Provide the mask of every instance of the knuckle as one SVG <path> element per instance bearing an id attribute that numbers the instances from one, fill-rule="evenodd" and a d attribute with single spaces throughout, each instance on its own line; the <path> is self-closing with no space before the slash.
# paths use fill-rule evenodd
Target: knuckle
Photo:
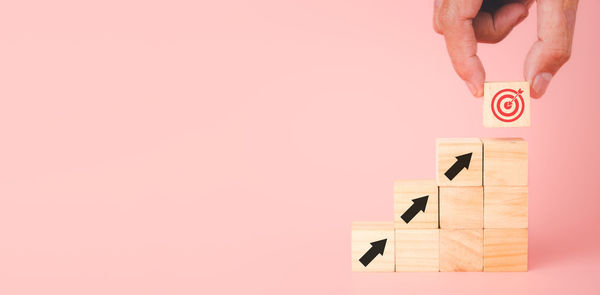
<path id="1" fill-rule="evenodd" d="M 453 62 L 453 66 L 458 76 L 465 80 L 469 77 L 470 73 L 470 71 L 469 69 L 463 60 L 457 60 Z"/>
<path id="2" fill-rule="evenodd" d="M 557 63 L 562 64 L 566 63 L 570 58 L 571 56 L 571 49 L 567 47 L 560 47 L 562 48 L 558 48 L 550 50 L 547 54 L 548 58 L 549 58 Z"/>
<path id="3" fill-rule="evenodd" d="M 442 12 L 438 17 L 438 24 L 442 27 L 446 27 L 450 26 L 455 22 L 455 18 L 450 15 L 450 14 L 446 12 Z"/>
<path id="4" fill-rule="evenodd" d="M 505 36 L 504 36 L 501 34 L 493 33 L 493 32 L 483 37 L 481 41 L 486 43 L 495 44 L 496 44 L 503 40 Z"/>
<path id="5" fill-rule="evenodd" d="M 500 42 L 504 40 L 508 34 L 508 32 L 498 32 L 494 34 L 493 35 L 491 42 L 495 44 Z"/>

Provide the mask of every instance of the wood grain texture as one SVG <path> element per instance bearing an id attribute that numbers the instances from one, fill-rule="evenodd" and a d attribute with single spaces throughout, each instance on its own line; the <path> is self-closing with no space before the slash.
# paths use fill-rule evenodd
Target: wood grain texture
<path id="1" fill-rule="evenodd" d="M 437 184 L 440 186 L 481 186 L 483 177 L 483 146 L 480 138 L 438 138 L 436 141 L 436 170 Z M 444 173 L 457 162 L 456 156 L 472 153 L 468 169 L 464 167 L 451 181 Z"/>
<path id="2" fill-rule="evenodd" d="M 528 228 L 528 186 L 484 186 L 484 228 Z"/>
<path id="3" fill-rule="evenodd" d="M 359 272 L 394 272 L 395 263 L 394 254 L 395 250 L 394 248 L 395 242 L 394 227 L 393 222 L 355 222 L 352 224 L 351 243 L 351 259 L 352 271 Z M 378 255 L 365 267 L 359 260 L 371 247 L 371 243 L 383 239 L 387 239 L 383 255 Z"/>
<path id="4" fill-rule="evenodd" d="M 483 229 L 440 229 L 440 271 L 447 272 L 462 272 L 469 271 L 474 272 L 483 270 Z"/>
<path id="5" fill-rule="evenodd" d="M 483 123 L 485 127 L 526 127 L 530 126 L 530 113 L 531 109 L 530 86 L 528 82 L 485 82 L 484 87 L 483 112 Z M 492 110 L 492 102 L 495 95 L 505 89 L 511 89 L 515 91 L 523 90 L 521 96 L 524 102 L 524 106 L 520 104 L 520 99 L 510 102 L 514 96 L 501 100 L 500 98 L 505 94 L 510 94 L 510 92 L 502 92 L 503 94 L 498 95 L 494 105 L 497 113 L 500 118 L 509 119 L 514 116 L 505 116 L 498 113 L 499 106 L 511 106 L 519 109 L 515 111 L 515 115 L 522 109 L 523 111 L 518 119 L 511 122 L 503 122 L 496 116 Z M 504 109 L 506 113 L 511 113 L 512 107 Z M 496 102 L 502 102 L 499 104 Z"/>
<path id="6" fill-rule="evenodd" d="M 483 187 L 439 187 L 440 201 L 440 228 L 445 229 L 483 229 Z"/>
<path id="7" fill-rule="evenodd" d="M 526 141 L 521 138 L 482 138 L 484 154 L 484 186 L 524 186 L 528 185 L 528 145 Z"/>
<path id="8" fill-rule="evenodd" d="M 429 228 L 433 229 L 438 228 L 438 187 L 435 180 L 400 180 L 394 182 L 394 216 L 395 228 L 399 229 L 412 228 L 416 229 L 423 228 Z M 425 210 L 425 212 L 420 212 L 407 224 L 401 217 L 408 208 L 413 205 L 413 200 L 427 195 L 429 196 Z"/>
<path id="9" fill-rule="evenodd" d="M 435 272 L 439 271 L 439 229 L 396 229 L 396 272 L 409 271 L 431 271 Z"/>
<path id="10" fill-rule="evenodd" d="M 484 229 L 484 271 L 528 271 L 528 229 Z"/>

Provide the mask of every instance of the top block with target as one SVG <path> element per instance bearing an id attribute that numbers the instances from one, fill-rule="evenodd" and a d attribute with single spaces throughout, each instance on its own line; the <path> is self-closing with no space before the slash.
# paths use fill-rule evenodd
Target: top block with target
<path id="1" fill-rule="evenodd" d="M 530 86 L 528 82 L 485 82 L 484 87 L 483 122 L 485 127 L 530 127 Z"/>

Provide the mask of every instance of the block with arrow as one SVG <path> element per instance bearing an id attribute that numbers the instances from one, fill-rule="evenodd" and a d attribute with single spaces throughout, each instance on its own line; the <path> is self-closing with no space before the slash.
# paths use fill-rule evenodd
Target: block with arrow
<path id="1" fill-rule="evenodd" d="M 371 248 L 358 260 L 366 267 L 379 255 L 383 256 L 385 248 L 387 241 L 387 239 L 382 239 L 382 240 L 371 242 Z"/>
<path id="2" fill-rule="evenodd" d="M 438 228 L 438 187 L 435 180 L 402 180 L 394 182 L 394 212 L 395 228 L 400 229 L 408 228 L 415 229 L 429 229 Z"/>
<path id="3" fill-rule="evenodd" d="M 483 177 L 483 146 L 481 140 L 477 138 L 441 138 L 436 140 L 437 170 L 437 184 L 440 186 L 481 186 Z"/>
<path id="4" fill-rule="evenodd" d="M 352 239 L 351 243 L 352 259 L 352 270 L 362 272 L 392 272 L 395 270 L 394 251 L 395 240 L 394 231 L 394 226 L 392 222 L 354 222 L 352 225 Z"/>

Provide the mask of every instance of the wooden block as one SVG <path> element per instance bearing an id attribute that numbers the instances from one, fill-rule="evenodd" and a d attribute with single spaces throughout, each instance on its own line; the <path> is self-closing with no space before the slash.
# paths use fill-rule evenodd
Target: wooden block
<path id="1" fill-rule="evenodd" d="M 394 272 L 395 261 L 394 260 L 394 227 L 393 222 L 353 222 L 352 227 L 351 253 L 352 259 L 352 271 L 363 272 Z M 363 256 L 365 260 L 360 261 Z M 367 263 L 366 267 L 363 263 Z"/>
<path id="2" fill-rule="evenodd" d="M 528 82 L 486 82 L 484 85 L 483 121 L 484 127 L 526 127 L 530 126 L 530 110 L 531 106 L 530 91 L 530 86 Z"/>
<path id="3" fill-rule="evenodd" d="M 412 228 L 416 229 L 421 228 L 438 228 L 438 186 L 434 180 L 403 180 L 394 182 L 394 214 L 395 228 L 399 229 Z M 424 211 L 420 210 L 425 206 Z"/>
<path id="4" fill-rule="evenodd" d="M 484 186 L 484 228 L 528 228 L 528 186 Z"/>
<path id="5" fill-rule="evenodd" d="M 521 138 L 483 138 L 484 162 L 484 186 L 524 186 L 528 185 L 528 143 Z"/>
<path id="6" fill-rule="evenodd" d="M 484 229 L 484 271 L 527 271 L 528 267 L 528 229 Z"/>
<path id="7" fill-rule="evenodd" d="M 440 229 L 440 271 L 446 272 L 479 271 L 483 271 L 483 239 L 484 241 L 483 229 Z"/>
<path id="8" fill-rule="evenodd" d="M 439 187 L 440 203 L 440 228 L 445 229 L 483 229 L 483 187 Z"/>
<path id="9" fill-rule="evenodd" d="M 480 138 L 441 138 L 436 140 L 436 155 L 437 159 L 436 163 L 437 183 L 440 186 L 481 186 L 483 177 L 483 147 Z"/>
<path id="10" fill-rule="evenodd" d="M 396 272 L 405 271 L 439 271 L 439 229 L 396 229 Z"/>

